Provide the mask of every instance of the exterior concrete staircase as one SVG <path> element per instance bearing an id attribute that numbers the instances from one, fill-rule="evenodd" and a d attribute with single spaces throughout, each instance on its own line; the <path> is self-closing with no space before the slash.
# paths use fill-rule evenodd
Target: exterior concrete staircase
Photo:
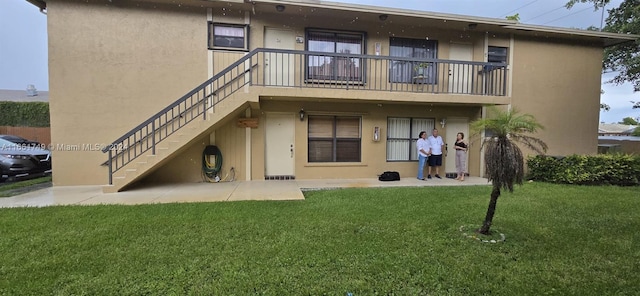
<path id="1" fill-rule="evenodd" d="M 258 96 L 254 94 L 241 92 L 238 92 L 226 98 L 224 102 L 216 106 L 214 113 L 210 113 L 206 119 L 192 121 L 178 131 L 170 135 L 163 141 L 155 146 L 155 154 L 150 150 L 142 154 L 113 174 L 112 180 L 112 184 L 103 186 L 103 192 L 108 193 L 113 193 L 123 190 L 127 186 L 151 173 L 157 168 L 163 165 L 175 155 L 187 148 L 191 143 L 204 134 L 210 133 L 215 124 L 240 110 L 244 110 L 251 102 L 257 102 Z"/>
<path id="2" fill-rule="evenodd" d="M 109 184 L 102 187 L 105 193 L 118 192 L 149 174 L 188 147 L 192 143 L 201 136 L 212 131 L 216 125 L 228 116 L 245 109 L 252 102 L 258 102 L 258 95 L 250 92 L 253 71 L 257 66 L 256 51 L 253 51 L 231 65 L 130 131 L 112 143 L 110 147 L 103 149 L 104 154 L 108 152 Z"/>

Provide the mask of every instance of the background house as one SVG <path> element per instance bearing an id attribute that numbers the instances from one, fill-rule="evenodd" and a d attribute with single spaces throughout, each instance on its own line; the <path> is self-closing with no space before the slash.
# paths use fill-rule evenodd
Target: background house
<path id="1" fill-rule="evenodd" d="M 600 123 L 598 131 L 598 153 L 617 153 L 640 154 L 640 137 L 632 136 L 632 134 L 637 127 L 633 125 L 615 124 L 608 124 Z"/>
<path id="2" fill-rule="evenodd" d="M 598 136 L 630 136 L 638 126 L 633 125 L 617 124 L 610 124 L 600 123 L 598 129 Z"/>
<path id="3" fill-rule="evenodd" d="M 48 18 L 52 140 L 61 145 L 56 154 L 54 185 L 111 184 L 104 189 L 118 191 L 135 182 L 200 182 L 202 154 L 205 145 L 217 145 L 224 155 L 223 174 L 233 169 L 238 180 L 338 178 L 371 178 L 386 170 L 396 170 L 406 177 L 415 176 L 416 167 L 414 142 L 420 131 L 438 128 L 450 147 L 458 131 L 468 135 L 468 122 L 486 116 L 486 104 L 512 108 L 534 115 L 547 129 L 537 136 L 549 143 L 551 155 L 596 154 L 598 140 L 595 131 L 599 109 L 602 47 L 638 38 L 634 36 L 527 25 L 513 21 L 318 1 L 207 1 L 185 0 L 178 4 L 168 1 L 84 1 L 38 1 L 47 8 Z M 469 174 L 482 175 L 483 161 L 478 143 L 472 143 L 469 155 Z M 454 172 L 452 152 L 445 160 L 444 171 Z M 419 74 L 420 63 L 430 65 Z"/>

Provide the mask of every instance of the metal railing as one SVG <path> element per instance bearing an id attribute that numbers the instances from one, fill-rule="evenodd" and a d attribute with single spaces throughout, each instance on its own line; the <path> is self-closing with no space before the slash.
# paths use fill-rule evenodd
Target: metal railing
<path id="1" fill-rule="evenodd" d="M 256 49 L 249 53 L 122 136 L 101 151 L 108 154 L 109 184 L 113 184 L 113 174 L 137 158 L 149 151 L 155 156 L 157 144 L 192 121 L 201 118 L 206 121 L 207 116 L 212 116 L 215 106 L 246 85 L 277 87 L 319 88 L 400 92 L 438 93 L 503 96 L 506 94 L 507 65 L 500 63 L 469 62 L 434 59 L 416 59 L 396 57 L 330 53 L 269 49 Z"/>
<path id="2" fill-rule="evenodd" d="M 424 59 L 382 56 L 327 53 L 303 51 L 269 49 L 257 51 L 252 61 L 260 66 L 257 72 L 252 72 L 251 79 L 252 85 L 312 88 L 330 88 L 381 91 L 449 94 L 457 94 L 503 96 L 506 94 L 507 64 L 433 59 Z"/>

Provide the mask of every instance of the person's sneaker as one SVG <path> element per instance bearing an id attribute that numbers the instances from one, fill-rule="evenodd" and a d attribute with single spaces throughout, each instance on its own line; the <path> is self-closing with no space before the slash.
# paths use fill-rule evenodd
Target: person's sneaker
<path id="1" fill-rule="evenodd" d="M 441 177 L 437 174 L 436 173 L 435 177 L 441 179 Z"/>
<path id="2" fill-rule="evenodd" d="M 425 178 L 416 178 L 419 180 L 425 180 Z"/>
<path id="3" fill-rule="evenodd" d="M 427 179 L 432 179 L 431 175 L 429 175 L 428 174 Z"/>

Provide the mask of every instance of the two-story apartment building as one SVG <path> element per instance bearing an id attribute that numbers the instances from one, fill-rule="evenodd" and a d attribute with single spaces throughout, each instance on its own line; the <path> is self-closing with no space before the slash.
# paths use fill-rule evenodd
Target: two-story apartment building
<path id="1" fill-rule="evenodd" d="M 634 40 L 637 36 L 528 25 L 506 20 L 317 1 L 233 0 L 140 0 L 26 0 L 48 11 L 50 101 L 55 185 L 110 184 L 104 190 L 117 191 L 137 182 L 197 182 L 201 180 L 203 149 L 210 144 L 219 147 L 223 160 L 221 176 L 233 170 L 237 180 L 344 178 L 372 178 L 386 170 L 399 171 L 403 177 L 415 177 L 416 161 L 415 141 L 420 131 L 438 128 L 451 152 L 456 132 L 468 134 L 470 121 L 486 116 L 485 105 L 512 107 L 535 116 L 547 129 L 537 136 L 548 143 L 552 155 L 596 154 L 602 55 L 604 46 Z M 483 162 L 478 141 L 471 145 L 468 164 L 470 175 L 482 175 Z M 448 153 L 443 170 L 455 173 L 453 153 Z"/>

